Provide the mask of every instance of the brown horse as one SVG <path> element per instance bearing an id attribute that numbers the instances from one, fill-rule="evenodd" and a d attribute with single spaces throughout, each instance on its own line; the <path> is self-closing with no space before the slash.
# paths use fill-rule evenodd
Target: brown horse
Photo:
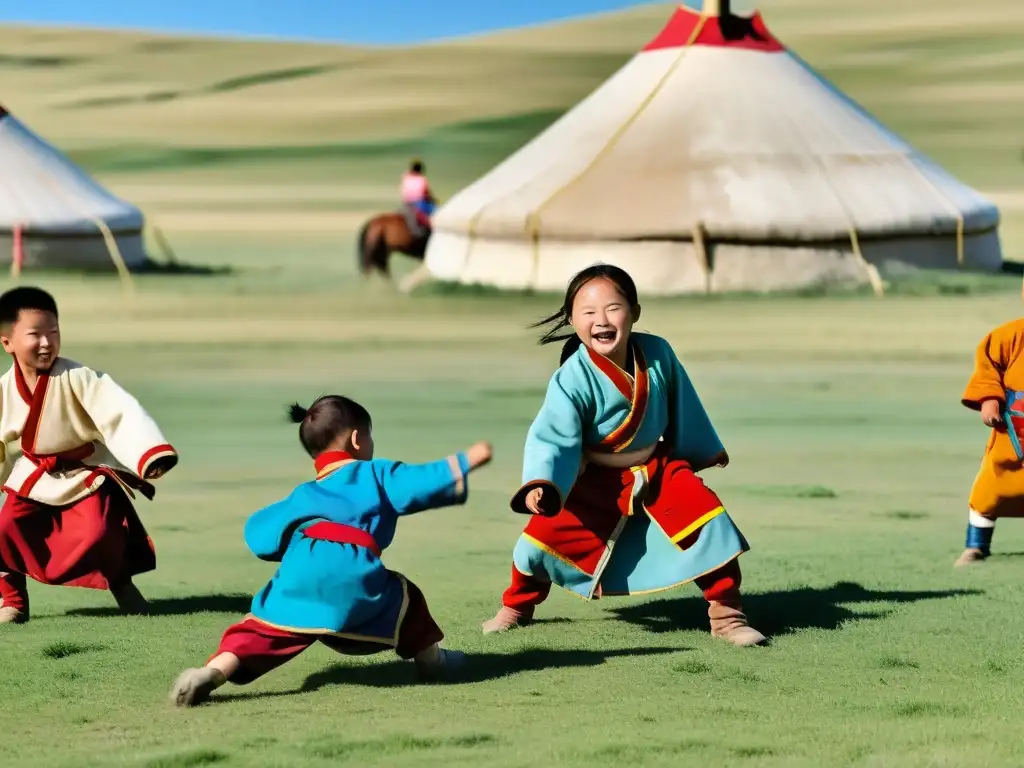
<path id="1" fill-rule="evenodd" d="M 391 254 L 395 252 L 402 253 L 420 261 L 424 259 L 429 233 L 418 235 L 411 231 L 404 215 L 399 212 L 379 214 L 370 219 L 359 231 L 357 246 L 359 270 L 366 277 L 375 271 L 390 279 L 389 259 Z"/>

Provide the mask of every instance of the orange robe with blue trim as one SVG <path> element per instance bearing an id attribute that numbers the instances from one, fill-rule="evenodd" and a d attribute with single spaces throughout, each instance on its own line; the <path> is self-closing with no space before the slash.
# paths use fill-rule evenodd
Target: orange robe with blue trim
<path id="1" fill-rule="evenodd" d="M 1024 466 L 1011 438 L 1011 429 L 1019 444 L 1024 444 L 1024 319 L 1018 319 L 998 327 L 984 337 L 976 349 L 974 370 L 961 398 L 962 404 L 971 409 L 980 411 L 983 403 L 988 400 L 998 401 L 1006 423 L 990 431 L 980 466 L 969 495 L 969 508 L 983 516 L 994 519 L 1002 517 L 1024 517 Z"/>

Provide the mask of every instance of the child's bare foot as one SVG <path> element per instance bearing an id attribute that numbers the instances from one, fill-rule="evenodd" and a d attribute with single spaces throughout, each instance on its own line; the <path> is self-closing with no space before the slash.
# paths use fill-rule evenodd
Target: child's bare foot
<path id="1" fill-rule="evenodd" d="M 150 607 L 148 602 L 133 583 L 131 582 L 110 590 L 122 612 L 129 615 L 147 615 L 150 611 Z"/>
<path id="2" fill-rule="evenodd" d="M 170 695 L 170 700 L 175 706 L 182 707 L 195 706 L 206 701 L 214 690 L 227 682 L 224 673 L 217 669 L 209 667 L 187 669 L 181 673 L 173 685 Z"/>
<path id="3" fill-rule="evenodd" d="M 0 624 L 25 624 L 29 619 L 29 615 L 27 611 L 22 611 L 13 607 L 0 607 Z"/>
<path id="4" fill-rule="evenodd" d="M 458 651 L 442 649 L 435 645 L 415 658 L 416 671 L 421 682 L 436 682 L 449 677 L 465 664 L 466 655 Z"/>
<path id="5" fill-rule="evenodd" d="M 975 548 L 966 548 L 954 563 L 954 567 L 960 567 L 985 561 L 987 556 L 981 549 Z"/>
<path id="6" fill-rule="evenodd" d="M 503 632 L 519 627 L 523 627 L 531 623 L 533 615 L 532 610 L 528 611 L 519 611 L 515 609 L 503 606 L 494 617 L 483 623 L 482 630 L 484 634 L 498 633 Z"/>

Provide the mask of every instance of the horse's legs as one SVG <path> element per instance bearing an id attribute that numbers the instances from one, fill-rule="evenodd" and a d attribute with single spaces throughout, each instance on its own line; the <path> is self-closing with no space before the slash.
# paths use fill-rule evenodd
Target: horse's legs
<path id="1" fill-rule="evenodd" d="M 363 230 L 359 243 L 360 271 L 364 276 L 369 277 L 377 266 L 375 253 L 383 236 L 381 224 L 376 221 L 370 221 Z"/>
<path id="2" fill-rule="evenodd" d="M 403 278 L 399 285 L 399 291 L 404 294 L 411 293 L 413 290 L 429 280 L 431 276 L 425 262 L 416 269 Z"/>
<path id="3" fill-rule="evenodd" d="M 378 271 L 385 278 L 390 279 L 388 260 L 389 250 L 386 238 L 386 232 L 377 227 L 370 232 L 364 247 L 363 268 L 364 274 L 369 276 Z"/>
<path id="4" fill-rule="evenodd" d="M 374 265 L 381 275 L 390 281 L 391 280 L 390 265 L 390 247 L 386 240 L 386 237 L 382 237 L 376 244 L 373 254 L 373 261 Z"/>

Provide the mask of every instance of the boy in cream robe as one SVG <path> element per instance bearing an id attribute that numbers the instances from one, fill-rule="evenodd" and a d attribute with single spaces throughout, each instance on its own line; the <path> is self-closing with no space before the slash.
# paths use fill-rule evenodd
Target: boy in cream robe
<path id="1" fill-rule="evenodd" d="M 132 582 L 132 577 L 156 568 L 153 544 L 132 506 L 133 488 L 152 500 L 155 491 L 148 481 L 159 477 L 178 463 L 177 453 L 142 406 L 108 376 L 60 356 L 60 334 L 56 301 L 39 288 L 19 287 L 0 295 L 0 341 L 14 363 L 0 379 L 0 477 L 6 497 L 0 512 L 0 623 L 24 623 L 30 617 L 26 575 L 41 583 L 110 590 L 123 611 L 143 613 L 148 605 Z"/>

